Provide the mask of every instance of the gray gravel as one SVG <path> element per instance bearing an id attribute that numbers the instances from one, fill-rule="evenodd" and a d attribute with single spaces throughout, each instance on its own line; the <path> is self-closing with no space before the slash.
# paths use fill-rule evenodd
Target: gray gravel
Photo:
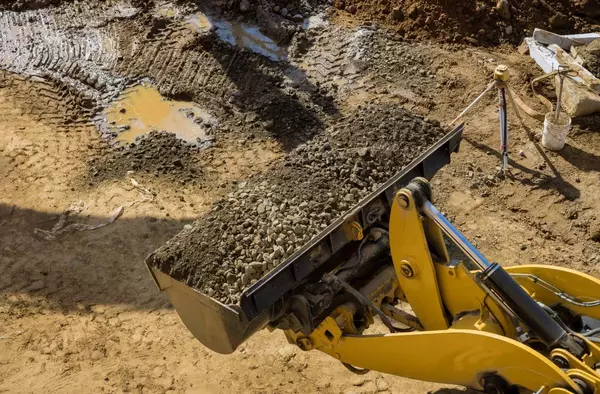
<path id="1" fill-rule="evenodd" d="M 445 131 L 438 124 L 426 121 L 403 110 L 385 105 L 362 108 L 353 115 L 342 120 L 337 126 L 301 145 L 267 171 L 239 184 L 209 212 L 150 256 L 149 261 L 170 275 L 225 303 L 237 303 L 241 293 L 267 272 L 280 264 L 338 217 L 387 180 L 442 136 Z"/>

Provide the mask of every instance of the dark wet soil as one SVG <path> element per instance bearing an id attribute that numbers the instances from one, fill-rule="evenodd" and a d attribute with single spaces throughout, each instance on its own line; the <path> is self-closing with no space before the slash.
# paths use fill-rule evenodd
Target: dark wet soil
<path id="1" fill-rule="evenodd" d="M 100 155 L 92 159 L 89 164 L 88 182 L 96 183 L 111 179 L 122 179 L 129 171 L 147 177 L 155 177 L 183 185 L 189 183 L 194 184 L 202 177 L 202 170 L 198 164 L 195 155 L 199 148 L 186 143 L 176 137 L 174 133 L 158 132 L 152 132 L 139 138 L 136 143 L 116 148 L 108 148 Z"/>

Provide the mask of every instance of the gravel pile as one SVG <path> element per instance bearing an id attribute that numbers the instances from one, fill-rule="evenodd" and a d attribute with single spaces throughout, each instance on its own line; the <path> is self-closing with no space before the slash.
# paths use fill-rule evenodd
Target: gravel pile
<path id="1" fill-rule="evenodd" d="M 343 213 L 392 176 L 442 136 L 445 132 L 437 123 L 429 122 L 398 108 L 382 105 L 375 107 L 367 106 L 348 118 L 344 118 L 332 129 L 299 146 L 269 170 L 241 183 L 209 212 L 148 257 L 148 261 L 164 272 L 225 303 L 237 303 L 242 292 L 259 278 L 282 262 Z"/>
<path id="2" fill-rule="evenodd" d="M 137 138 L 135 144 L 112 148 L 100 156 L 93 158 L 90 162 L 90 168 L 88 176 L 90 182 L 98 182 L 115 178 L 122 178 L 129 171 L 152 176 L 183 184 L 193 182 L 202 175 L 201 170 L 195 163 L 193 153 L 199 149 L 177 138 L 174 133 L 160 132 L 153 131 L 146 135 Z"/>

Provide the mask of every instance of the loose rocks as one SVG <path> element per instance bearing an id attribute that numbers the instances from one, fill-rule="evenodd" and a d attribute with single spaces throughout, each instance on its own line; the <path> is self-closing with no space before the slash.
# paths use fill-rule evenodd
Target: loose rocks
<path id="1" fill-rule="evenodd" d="M 299 146 L 279 164 L 241 184 L 226 197 L 215 205 L 213 210 L 194 223 L 192 230 L 182 232 L 148 258 L 149 262 L 168 274 L 206 293 L 212 288 L 215 298 L 225 303 L 237 303 L 242 291 L 270 270 L 281 263 L 339 216 L 392 176 L 443 135 L 444 131 L 438 124 L 428 122 L 401 109 L 389 106 L 368 107 L 340 121 L 336 127 Z"/>
<path id="2" fill-rule="evenodd" d="M 90 160 L 90 171 L 88 177 L 91 183 L 114 178 L 119 178 L 125 175 L 127 171 L 132 171 L 162 178 L 183 184 L 194 181 L 201 176 L 201 169 L 195 165 L 192 153 L 199 149 L 176 138 L 174 133 L 158 132 L 152 132 L 137 139 L 136 143 L 110 150 L 99 157 Z"/>

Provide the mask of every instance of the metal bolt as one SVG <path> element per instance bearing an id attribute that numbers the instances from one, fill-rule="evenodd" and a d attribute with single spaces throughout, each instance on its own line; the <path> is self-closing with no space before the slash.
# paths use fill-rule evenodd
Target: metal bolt
<path id="1" fill-rule="evenodd" d="M 304 351 L 308 351 L 312 349 L 312 343 L 310 339 L 306 337 L 301 338 L 297 339 L 296 344 L 300 349 Z"/>
<path id="2" fill-rule="evenodd" d="M 566 369 L 569 368 L 569 361 L 564 357 L 559 355 L 552 357 L 552 362 L 560 368 L 562 369 Z"/>
<path id="3" fill-rule="evenodd" d="M 409 200 L 407 196 L 403 194 L 399 194 L 397 199 L 399 206 L 405 209 L 409 207 Z"/>
<path id="4" fill-rule="evenodd" d="M 407 278 L 411 278 L 414 277 L 414 272 L 411 266 L 408 262 L 403 262 L 402 264 L 401 262 L 400 270 L 403 276 Z"/>

